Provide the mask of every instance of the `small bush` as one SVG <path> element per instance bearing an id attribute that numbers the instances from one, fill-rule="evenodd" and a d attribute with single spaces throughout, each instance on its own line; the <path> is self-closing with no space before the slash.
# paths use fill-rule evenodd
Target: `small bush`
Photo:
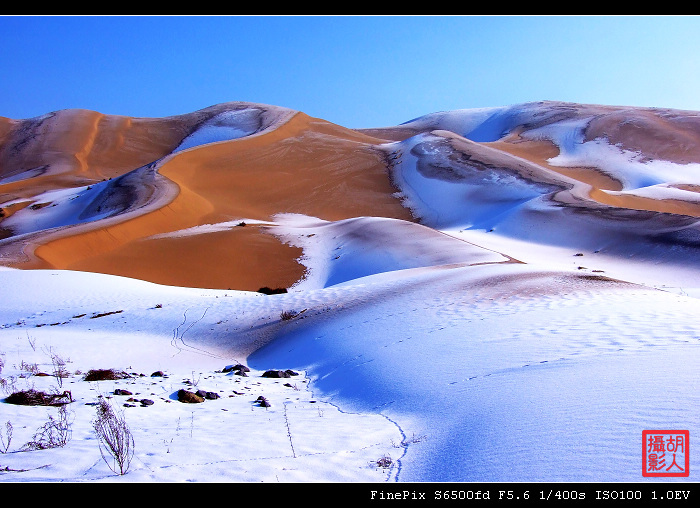
<path id="1" fill-rule="evenodd" d="M 32 389 L 11 393 L 5 400 L 6 403 L 18 405 L 39 406 L 62 406 L 73 401 L 72 396 L 70 391 L 65 391 L 62 393 L 48 393 Z"/>
<path id="2" fill-rule="evenodd" d="M 57 380 L 58 386 L 62 388 L 63 384 L 63 379 L 71 376 L 65 367 L 67 361 L 60 356 L 52 350 L 49 350 L 48 354 L 50 356 L 53 368 L 53 374 Z"/>
<path id="3" fill-rule="evenodd" d="M 280 315 L 280 319 L 284 321 L 292 319 L 298 315 L 298 312 L 293 310 L 289 310 L 291 311 L 283 311 Z"/>
<path id="4" fill-rule="evenodd" d="M 110 311 L 101 313 L 97 313 L 91 316 L 90 319 L 94 319 L 111 315 L 116 314 L 122 313 L 123 311 L 124 310 L 120 310 L 116 311 Z"/>
<path id="5" fill-rule="evenodd" d="M 376 461 L 376 465 L 379 467 L 386 468 L 390 467 L 392 464 L 392 460 L 390 456 L 386 455 L 384 455 Z"/>
<path id="6" fill-rule="evenodd" d="M 9 395 L 15 391 L 16 383 L 16 379 L 13 375 L 8 378 L 0 378 L 0 390 L 4 393 Z"/>
<path id="7" fill-rule="evenodd" d="M 33 363 L 25 362 L 23 359 L 20 364 L 19 369 L 24 372 L 26 372 L 30 374 L 34 374 L 34 375 L 40 372 L 37 363 Z"/>
<path id="8" fill-rule="evenodd" d="M 289 291 L 285 288 L 278 288 L 272 289 L 268 287 L 262 287 L 257 291 L 260 293 L 267 294 L 265 295 L 284 294 L 288 292 Z"/>
<path id="9" fill-rule="evenodd" d="M 103 459 L 111 470 L 116 474 L 123 475 L 128 471 L 134 452 L 134 439 L 127 425 L 123 414 L 117 414 L 106 400 L 102 397 L 97 407 L 97 415 L 96 419 L 93 423 L 93 427 L 97 436 L 100 446 L 100 452 Z"/>
<path id="10" fill-rule="evenodd" d="M 12 438 L 13 427 L 10 421 L 8 420 L 5 425 L 5 437 L 3 437 L 3 432 L 0 428 L 0 453 L 6 453 L 10 445 Z"/>
<path id="11" fill-rule="evenodd" d="M 40 450 L 61 447 L 65 446 L 72 437 L 71 423 L 68 411 L 67 406 L 63 405 L 58 408 L 59 415 L 57 420 L 50 416 L 48 421 L 36 432 L 31 441 L 27 443 L 22 447 L 22 451 Z"/>
<path id="12" fill-rule="evenodd" d="M 85 381 L 117 380 L 126 379 L 130 377 L 126 372 L 113 369 L 90 369 L 86 374 L 84 378 Z"/>

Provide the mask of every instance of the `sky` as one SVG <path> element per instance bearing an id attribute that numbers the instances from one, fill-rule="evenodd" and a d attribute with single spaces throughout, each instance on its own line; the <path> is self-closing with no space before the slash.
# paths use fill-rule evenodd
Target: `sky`
<path id="1" fill-rule="evenodd" d="M 700 110 L 700 16 L 160 16 L 0 16 L 0 116 L 16 119 L 29 118 L 62 109 L 83 108 L 110 114 L 138 117 L 160 117 L 183 114 L 227 101 L 246 101 L 286 107 L 351 128 L 393 126 L 435 111 L 510 105 L 528 101 L 555 100 L 595 104 Z"/>

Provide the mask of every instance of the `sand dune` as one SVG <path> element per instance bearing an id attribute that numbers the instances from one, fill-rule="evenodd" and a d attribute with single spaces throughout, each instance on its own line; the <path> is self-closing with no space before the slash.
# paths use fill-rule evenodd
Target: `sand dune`
<path id="1" fill-rule="evenodd" d="M 165 193 L 158 206 L 143 207 L 129 218 L 119 214 L 107 223 L 91 223 L 46 234 L 47 239 L 32 238 L 40 245 L 30 266 L 64 268 L 125 275 L 165 284 L 255 290 L 263 286 L 289 287 L 304 274 L 304 268 L 296 262 L 300 251 L 282 244 L 259 227 L 187 239 L 150 239 L 152 235 L 222 221 L 269 220 L 273 214 L 281 212 L 305 213 L 333 220 L 372 214 L 409 219 L 410 215 L 393 195 L 395 191 L 387 177 L 382 153 L 373 147 L 381 141 L 297 112 L 275 128 L 251 136 L 181 149 L 155 163 L 158 174 L 177 186 L 177 193 Z M 212 256 L 203 260 L 203 250 Z"/>
<path id="2" fill-rule="evenodd" d="M 640 481 L 640 441 L 642 428 L 700 430 L 697 384 L 700 280 L 700 162 L 697 113 L 550 102 L 432 113 L 398 126 L 353 130 L 287 108 L 236 102 L 166 119 L 131 119 L 84 111 L 63 111 L 28 120 L 0 119 L 0 264 L 0 294 L 0 356 L 4 385 L 51 386 L 54 376 L 27 377 L 27 361 L 51 370 L 46 351 L 71 356 L 70 370 L 112 367 L 169 372 L 161 382 L 136 374 L 128 386 L 152 395 L 151 406 L 124 406 L 138 444 L 131 472 L 115 481 L 520 481 Z M 91 424 L 98 391 L 74 375 L 65 379 L 75 394 L 73 441 L 63 448 L 2 455 L 9 481 L 108 481 L 115 478 L 101 459 Z M 184 409 L 175 394 L 196 375 L 223 397 Z M 35 408 L 4 405 L 24 443 L 38 425 Z M 283 368 L 305 372 L 294 385 L 259 377 L 262 370 Z M 245 381 L 221 367 L 245 361 L 254 371 Z M 290 288 L 287 293 L 267 296 L 254 291 L 263 286 Z M 273 399 L 269 408 L 255 402 L 260 390 Z M 698 455 L 691 455 L 690 472 L 699 470 Z"/>
<path id="3" fill-rule="evenodd" d="M 129 276 L 169 285 L 255 290 L 262 286 L 290 287 L 305 275 L 300 248 L 286 244 L 270 225 L 232 226 L 242 222 L 273 222 L 278 214 L 299 214 L 334 222 L 359 217 L 382 217 L 421 222 L 433 228 L 483 229 L 548 244 L 610 246 L 611 233 L 653 246 L 678 242 L 694 250 L 698 234 L 694 218 L 700 217 L 700 154 L 698 150 L 698 115 L 692 112 L 546 102 L 500 107 L 432 113 L 398 126 L 351 130 L 283 107 L 234 102 L 160 120 L 113 116 L 85 110 L 65 110 L 26 120 L 3 119 L 0 128 L 0 197 L 3 217 L 0 227 L 0 254 L 6 266 L 81 270 Z M 203 226 L 232 223 L 211 234 L 163 237 L 159 235 Z M 569 234 L 582 219 L 585 233 Z"/>

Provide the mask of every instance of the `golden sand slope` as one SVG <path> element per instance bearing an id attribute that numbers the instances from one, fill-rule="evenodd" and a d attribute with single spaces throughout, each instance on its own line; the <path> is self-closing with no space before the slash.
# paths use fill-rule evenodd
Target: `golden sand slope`
<path id="1" fill-rule="evenodd" d="M 113 178 L 156 160 L 171 152 L 194 125 L 189 125 L 184 116 L 159 119 L 146 119 L 109 115 L 87 110 L 64 110 L 33 119 L 23 120 L 2 119 L 0 123 L 0 176 L 3 180 L 0 192 L 24 195 L 31 192 L 36 194 L 44 189 L 54 189 L 63 182 L 68 186 L 73 186 L 82 179 L 87 183 Z M 31 185 L 21 181 L 31 177 Z M 6 183 L 8 179 L 15 180 L 16 184 Z M 7 129 L 3 137 L 3 126 Z"/>
<path id="2" fill-rule="evenodd" d="M 38 247 L 31 267 L 47 267 L 117 274 L 170 285 L 255 290 L 263 286 L 288 287 L 303 276 L 305 268 L 296 261 L 301 254 L 300 249 L 285 245 L 258 226 L 233 227 L 228 231 L 193 236 L 157 238 L 152 236 L 205 224 L 247 219 L 270 220 L 275 213 L 287 212 L 307 214 L 328 220 L 335 220 L 365 215 L 378 215 L 411 220 L 410 214 L 393 195 L 395 190 L 388 181 L 383 155 L 372 147 L 382 141 L 297 112 L 285 125 L 260 135 L 197 147 L 167 157 L 159 167 L 159 173 L 176 184 L 179 190 L 174 199 L 164 207 L 120 223 L 76 234 L 66 230 L 62 238 L 54 239 Z"/>
<path id="3" fill-rule="evenodd" d="M 183 115 L 157 119 L 130 118 L 82 110 L 65 110 L 26 120 L 0 119 L 0 263 L 21 268 L 60 268 L 122 275 L 170 285 L 255 290 L 263 286 L 287 288 L 303 276 L 305 268 L 297 262 L 302 250 L 283 243 L 256 221 L 272 221 L 277 213 L 298 213 L 333 221 L 365 215 L 412 220 L 409 210 L 403 207 L 390 180 L 385 151 L 379 145 L 441 128 L 431 120 L 385 128 L 352 130 L 284 108 L 244 103 L 226 103 Z M 548 162 L 560 152 L 550 140 L 526 138 L 526 132 L 553 119 L 593 118 L 586 130 L 586 140 L 603 137 L 625 149 L 680 163 L 700 162 L 700 113 L 557 103 L 537 103 L 544 115 L 532 124 L 518 125 L 498 141 L 476 143 L 451 135 L 475 163 L 509 167 L 527 178 L 575 188 L 580 199 L 576 206 L 602 206 L 700 217 L 699 201 L 662 200 L 621 192 L 621 182 L 595 167 L 561 167 Z M 158 170 L 143 181 L 125 214 L 87 224 L 37 232 L 15 241 L 3 220 L 37 203 L 37 195 L 50 190 L 81 187 L 135 173 L 148 164 Z M 208 144 L 172 153 L 187 136 L 217 114 L 253 107 L 263 113 L 258 133 L 239 139 Z M 227 229 L 183 235 L 167 234 L 204 225 L 230 223 Z M 699 187 L 690 183 L 678 187 L 696 193 Z"/>

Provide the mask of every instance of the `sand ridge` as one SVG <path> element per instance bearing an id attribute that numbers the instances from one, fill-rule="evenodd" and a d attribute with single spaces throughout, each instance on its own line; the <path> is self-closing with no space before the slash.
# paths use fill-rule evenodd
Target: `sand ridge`
<path id="1" fill-rule="evenodd" d="M 442 180 L 458 182 L 469 173 L 470 190 L 455 203 L 503 210 L 499 202 L 516 204 L 537 194 L 566 209 L 612 220 L 645 221 L 648 213 L 660 214 L 654 222 L 681 231 L 700 215 L 699 178 L 684 179 L 698 162 L 698 115 L 692 112 L 575 104 L 546 101 L 510 107 L 435 113 L 391 128 L 349 129 L 290 109 L 242 102 L 225 103 L 191 113 L 159 119 L 128 118 L 85 110 L 63 110 L 27 120 L 0 119 L 0 255 L 5 265 L 24 268 L 57 268 L 123 275 L 168 285 L 254 290 L 262 286 L 290 287 L 306 274 L 299 259 L 303 251 L 275 235 L 274 218 L 280 214 L 300 214 L 332 222 L 358 217 L 383 217 L 415 222 L 419 220 L 392 174 L 398 145 L 411 146 L 429 135 L 448 141 L 453 151 L 442 159 L 416 159 L 426 181 Z M 678 179 L 670 179 L 663 188 L 628 187 L 624 176 L 592 159 L 566 157 L 574 150 L 591 143 L 637 155 L 642 163 L 662 156 L 681 167 Z M 83 193 L 98 187 L 103 190 L 80 215 L 83 223 L 32 228 L 32 223 L 69 201 L 89 198 Z M 162 235 L 209 225 L 215 229 L 198 235 Z M 54 198 L 57 188 L 76 193 L 62 201 Z M 19 236 L 12 224 L 26 227 Z M 515 176 L 519 184 L 503 186 Z"/>
<path id="2" fill-rule="evenodd" d="M 410 215 L 393 195 L 395 190 L 387 180 L 381 152 L 372 149 L 378 140 L 299 113 L 280 126 L 256 136 L 187 149 L 166 158 L 158 164 L 158 174 L 177 185 L 177 193 L 167 205 L 120 223 L 49 241 L 35 249 L 37 261 L 32 265 L 125 275 L 165 284 L 255 290 L 263 286 L 289 287 L 304 275 L 304 267 L 296 261 L 302 253 L 299 249 L 281 243 L 265 229 L 257 227 L 234 228 L 230 231 L 187 238 L 150 238 L 159 233 L 236 219 L 270 220 L 278 212 L 304 213 L 334 220 L 356 216 L 378 214 L 410 219 Z"/>

